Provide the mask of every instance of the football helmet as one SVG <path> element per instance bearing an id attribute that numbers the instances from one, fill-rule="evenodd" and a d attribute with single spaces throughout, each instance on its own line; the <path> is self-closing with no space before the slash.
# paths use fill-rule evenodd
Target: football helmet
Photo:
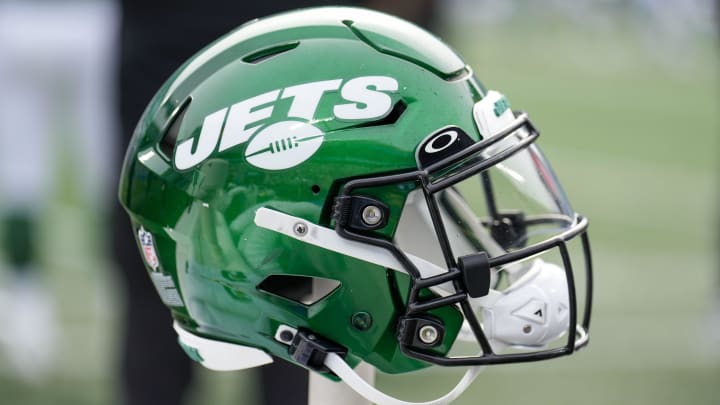
<path id="1" fill-rule="evenodd" d="M 437 403 L 454 399 L 484 365 L 540 360 L 570 354 L 587 344 L 593 281 L 586 219 L 574 212 L 552 169 L 535 143 L 539 133 L 526 113 L 513 111 L 503 94 L 485 89 L 465 62 L 437 38 L 404 20 L 362 8 L 326 7 L 289 12 L 249 22 L 209 45 L 178 69 L 153 98 L 136 128 L 124 162 L 119 197 L 129 216 L 150 276 L 173 316 L 180 343 L 189 355 L 211 369 L 228 370 L 258 366 L 278 357 L 342 380 L 374 402 L 391 401 L 356 378 L 351 368 L 362 360 L 387 373 L 404 373 L 431 366 L 471 366 L 459 386 Z"/>

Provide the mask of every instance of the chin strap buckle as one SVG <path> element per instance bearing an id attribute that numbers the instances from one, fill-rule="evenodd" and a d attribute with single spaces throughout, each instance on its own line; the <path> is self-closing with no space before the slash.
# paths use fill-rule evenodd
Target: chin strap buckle
<path id="1" fill-rule="evenodd" d="M 306 329 L 299 329 L 289 347 L 288 352 L 296 362 L 314 371 L 323 372 L 332 372 L 324 365 L 326 357 L 330 353 L 335 353 L 343 358 L 347 353 L 347 349 L 334 342 L 317 335 Z"/>

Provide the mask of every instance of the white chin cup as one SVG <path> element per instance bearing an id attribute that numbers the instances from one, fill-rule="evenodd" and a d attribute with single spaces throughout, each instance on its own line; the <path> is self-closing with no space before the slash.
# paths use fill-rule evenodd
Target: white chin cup
<path id="1" fill-rule="evenodd" d="M 530 270 L 498 296 L 493 304 L 483 308 L 484 329 L 489 339 L 505 345 L 535 347 L 542 346 L 560 337 L 569 330 L 569 304 L 567 282 L 564 270 L 556 265 L 535 259 Z"/>

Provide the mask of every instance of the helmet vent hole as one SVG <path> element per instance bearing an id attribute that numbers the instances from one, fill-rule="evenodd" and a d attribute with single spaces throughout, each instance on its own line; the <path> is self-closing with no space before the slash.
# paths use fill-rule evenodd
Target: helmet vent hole
<path id="1" fill-rule="evenodd" d="M 316 195 L 320 193 L 321 190 L 319 185 L 316 184 L 311 187 L 311 189 L 312 193 Z"/>
<path id="2" fill-rule="evenodd" d="M 258 285 L 258 289 L 264 292 L 278 296 L 308 306 L 312 305 L 320 301 L 329 295 L 341 285 L 339 281 L 325 278 L 294 275 L 271 275 L 266 278 Z"/>
<path id="3" fill-rule="evenodd" d="M 165 133 L 158 146 L 160 150 L 168 159 L 172 159 L 180 128 L 191 99 L 187 98 L 182 104 L 171 119 L 171 121 Z"/>
<path id="4" fill-rule="evenodd" d="M 394 105 L 390 112 L 385 116 L 375 121 L 368 122 L 364 122 L 353 126 L 353 128 L 370 127 L 389 125 L 396 123 L 407 108 L 407 104 L 402 100 L 398 100 Z"/>
<path id="5" fill-rule="evenodd" d="M 252 53 L 242 58 L 244 62 L 252 64 L 258 64 L 283 53 L 291 50 L 295 48 L 299 45 L 299 42 L 294 42 L 271 46 Z"/>

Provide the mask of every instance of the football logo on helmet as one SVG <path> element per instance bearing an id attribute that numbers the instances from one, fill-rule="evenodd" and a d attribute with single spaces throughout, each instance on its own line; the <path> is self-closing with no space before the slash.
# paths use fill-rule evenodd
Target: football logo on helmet
<path id="1" fill-rule="evenodd" d="M 324 133 L 315 126 L 299 121 L 281 121 L 267 127 L 254 137 L 247 147 L 245 154 L 248 163 L 260 168 L 271 170 L 279 170 L 296 166 L 309 158 L 318 150 L 323 141 Z"/>

